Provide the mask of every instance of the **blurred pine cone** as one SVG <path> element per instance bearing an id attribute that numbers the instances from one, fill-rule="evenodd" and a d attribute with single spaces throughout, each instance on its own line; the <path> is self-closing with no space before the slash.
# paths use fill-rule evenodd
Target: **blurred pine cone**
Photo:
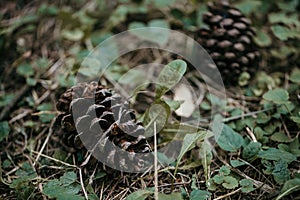
<path id="1" fill-rule="evenodd" d="M 216 64 L 222 76 L 223 80 L 226 84 L 231 84 L 235 83 L 242 72 L 246 72 L 253 74 L 256 70 L 258 66 L 260 55 L 253 40 L 255 33 L 254 29 L 251 26 L 251 22 L 237 9 L 225 2 L 219 3 L 210 3 L 208 5 L 208 12 L 203 15 L 203 21 L 211 28 L 207 29 L 201 29 L 197 31 L 196 36 L 198 41 L 208 52 Z"/>
<path id="2" fill-rule="evenodd" d="M 134 112 L 129 109 L 128 102 L 124 101 L 121 96 L 95 82 L 89 83 L 80 83 L 67 90 L 62 94 L 57 103 L 57 110 L 63 112 L 57 118 L 57 123 L 59 123 L 64 133 L 64 143 L 69 146 L 74 148 L 78 151 L 85 150 L 84 146 L 90 151 L 94 151 L 105 158 L 105 162 L 110 165 L 118 166 L 118 169 L 133 169 L 140 170 L 143 166 L 143 161 L 138 157 L 136 153 L 146 153 L 150 151 L 150 147 L 147 142 L 144 136 L 145 131 L 141 122 L 137 121 Z M 131 166 L 132 163 L 139 163 L 139 166 Z M 138 162 L 131 162 L 134 160 Z"/>

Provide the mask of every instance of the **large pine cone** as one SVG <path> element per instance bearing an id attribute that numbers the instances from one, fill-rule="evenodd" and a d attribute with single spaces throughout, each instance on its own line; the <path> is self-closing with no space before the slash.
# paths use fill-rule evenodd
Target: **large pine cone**
<path id="1" fill-rule="evenodd" d="M 64 133 L 64 140 L 65 144 L 78 150 L 86 149 L 95 152 L 102 157 L 101 161 L 110 166 L 115 166 L 119 169 L 124 170 L 132 170 L 141 171 L 145 163 L 138 153 L 145 153 L 150 152 L 150 148 L 144 136 L 145 131 L 141 122 L 137 121 L 134 112 L 129 109 L 128 102 L 123 100 L 119 95 L 101 85 L 94 82 L 89 83 L 80 83 L 63 93 L 57 103 L 57 109 L 63 113 L 57 117 L 57 121 L 61 126 Z"/>
<path id="2" fill-rule="evenodd" d="M 224 83 L 235 83 L 242 72 L 254 73 L 258 67 L 260 55 L 253 40 L 255 33 L 254 29 L 251 26 L 251 22 L 237 9 L 224 2 L 218 4 L 209 2 L 208 7 L 209 11 L 203 15 L 203 21 L 211 28 L 207 29 L 201 29 L 197 31 L 197 40 L 208 52 L 218 67 L 223 79 Z"/>

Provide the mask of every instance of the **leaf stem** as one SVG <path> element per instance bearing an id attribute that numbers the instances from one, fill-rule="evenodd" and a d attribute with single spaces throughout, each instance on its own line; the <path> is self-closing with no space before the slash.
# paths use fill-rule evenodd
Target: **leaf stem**
<path id="1" fill-rule="evenodd" d="M 157 159 L 158 161 L 157 156 L 157 137 L 156 122 L 154 122 L 154 167 L 155 175 L 154 173 L 155 177 L 155 192 L 154 197 L 155 195 L 155 200 L 158 200 L 158 164 Z"/>

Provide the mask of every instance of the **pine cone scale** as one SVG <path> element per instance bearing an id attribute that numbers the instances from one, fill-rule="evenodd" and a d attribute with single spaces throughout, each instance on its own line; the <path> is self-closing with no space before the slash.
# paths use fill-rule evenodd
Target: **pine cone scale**
<path id="1" fill-rule="evenodd" d="M 208 29 L 200 29 L 197 33 L 198 40 L 202 46 L 206 49 L 218 67 L 224 82 L 228 84 L 229 83 L 236 82 L 240 73 L 247 72 L 251 74 L 255 72 L 259 64 L 260 55 L 256 48 L 253 37 L 255 36 L 255 31 L 251 26 L 250 20 L 243 15 L 239 10 L 226 3 L 214 3 L 210 2 L 208 5 L 208 12 L 203 15 L 203 22 L 207 24 L 210 28 Z"/>
<path id="2" fill-rule="evenodd" d="M 122 100 L 121 96 L 117 94 L 113 94 L 113 91 L 108 89 L 101 85 L 99 85 L 95 82 L 89 83 L 79 83 L 78 85 L 74 86 L 61 95 L 57 104 L 57 109 L 63 113 L 57 117 L 57 121 L 60 121 L 61 127 L 65 134 L 64 138 L 65 144 L 79 150 L 83 149 L 84 145 L 88 146 L 84 149 L 96 151 L 104 151 L 98 153 L 105 156 L 106 164 L 120 164 L 122 169 L 129 169 L 134 168 L 141 169 L 140 166 L 131 166 L 131 163 L 128 163 L 128 153 L 133 157 L 132 159 L 139 163 L 140 159 L 136 153 L 145 153 L 150 151 L 150 147 L 144 136 L 145 131 L 141 122 L 137 121 L 135 114 L 131 109 L 130 111 L 128 102 Z"/>

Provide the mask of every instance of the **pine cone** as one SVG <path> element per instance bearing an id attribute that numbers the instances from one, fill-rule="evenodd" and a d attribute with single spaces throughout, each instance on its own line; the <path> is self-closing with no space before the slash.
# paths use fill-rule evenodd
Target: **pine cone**
<path id="1" fill-rule="evenodd" d="M 209 11 L 203 15 L 203 20 L 211 29 L 201 29 L 197 31 L 197 40 L 208 52 L 216 64 L 222 76 L 224 82 L 228 84 L 237 81 L 237 79 L 242 72 L 247 72 L 251 74 L 255 72 L 258 66 L 260 55 L 253 40 L 255 33 L 254 29 L 251 26 L 251 22 L 237 9 L 224 2 L 219 4 L 209 2 L 208 7 Z"/>
<path id="2" fill-rule="evenodd" d="M 137 153 L 145 153 L 150 152 L 150 148 L 144 136 L 145 131 L 141 122 L 137 121 L 135 114 L 129 107 L 128 102 L 124 101 L 119 95 L 101 85 L 99 85 L 95 82 L 88 83 L 81 83 L 69 89 L 62 94 L 57 104 L 57 109 L 63 113 L 57 117 L 58 124 L 59 122 L 64 133 L 64 140 L 65 144 L 76 149 L 79 151 L 86 148 L 90 151 L 96 151 L 96 153 L 105 157 L 105 163 L 111 165 L 117 166 L 121 169 L 125 170 L 132 169 L 140 170 L 143 166 L 143 160 L 139 158 Z M 132 163 L 139 163 L 139 166 L 131 166 Z M 137 162 L 132 162 L 134 160 Z"/>

